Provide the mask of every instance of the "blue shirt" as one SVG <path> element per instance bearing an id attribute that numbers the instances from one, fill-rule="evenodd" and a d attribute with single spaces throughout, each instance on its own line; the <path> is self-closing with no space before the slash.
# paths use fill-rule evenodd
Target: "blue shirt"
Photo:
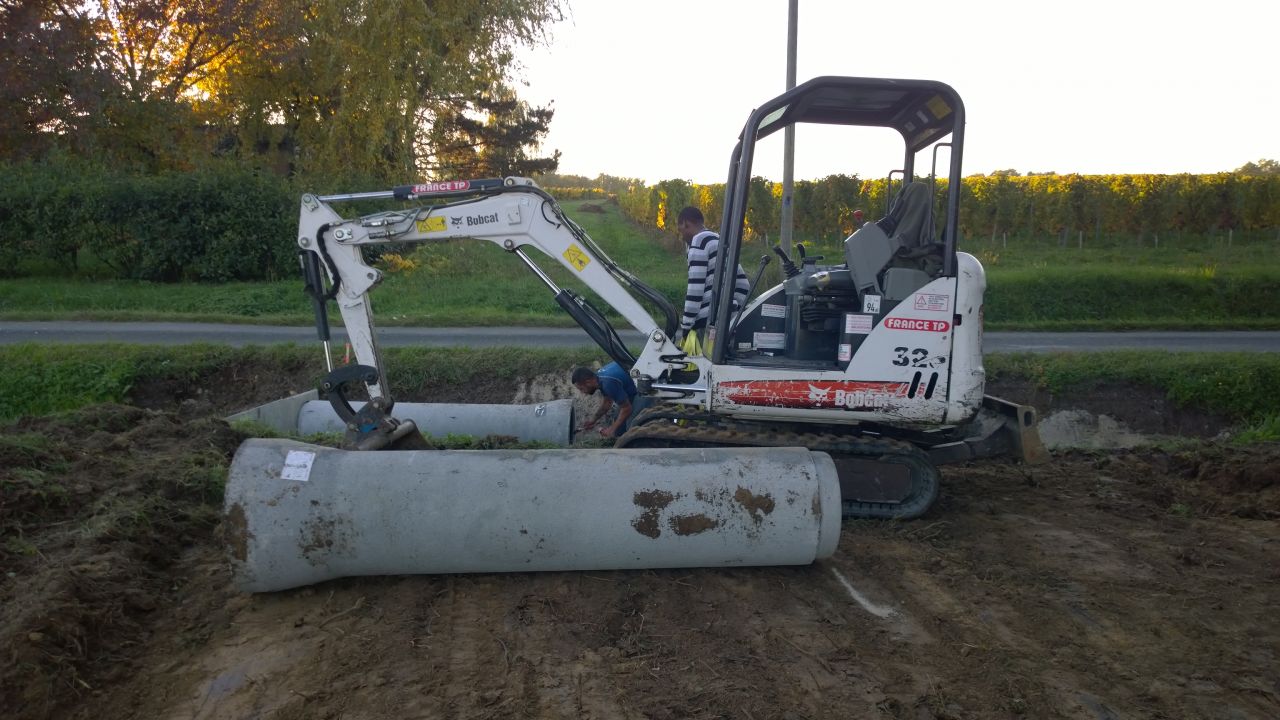
<path id="1" fill-rule="evenodd" d="M 625 370 L 624 370 L 615 362 L 607 365 L 600 369 L 596 374 L 602 394 L 618 404 L 631 404 L 637 392 L 636 386 Z"/>

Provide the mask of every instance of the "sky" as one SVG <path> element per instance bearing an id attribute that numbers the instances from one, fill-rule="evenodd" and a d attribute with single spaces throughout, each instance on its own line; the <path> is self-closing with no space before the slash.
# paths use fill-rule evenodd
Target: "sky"
<path id="1" fill-rule="evenodd" d="M 1262 158 L 1280 159 L 1280 57 L 1274 48 L 1280 28 L 1280 3 L 1273 0 L 1075 0 L 860 2 L 849 0 L 798 0 L 797 83 L 823 74 L 944 81 L 958 91 L 967 113 L 963 166 L 965 176 L 1001 170 L 1068 173 L 1208 173 L 1231 170 Z M 551 103 L 556 112 L 542 149 L 561 151 L 560 173 L 641 178 L 649 183 L 678 178 L 698 183 L 724 182 L 732 149 L 751 110 L 786 89 L 788 0 L 570 0 L 568 18 L 550 27 L 550 45 L 519 52 L 519 94 L 535 106 Z M 896 132 L 802 127 L 797 133 L 795 179 L 817 179 L 836 172 L 877 178 L 902 162 Z M 782 133 L 757 149 L 755 174 L 782 179 Z"/>

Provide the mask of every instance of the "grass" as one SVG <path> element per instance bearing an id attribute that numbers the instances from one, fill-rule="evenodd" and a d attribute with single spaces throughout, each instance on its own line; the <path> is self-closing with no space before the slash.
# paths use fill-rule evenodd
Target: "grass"
<path id="1" fill-rule="evenodd" d="M 39 433 L 22 432 L 10 434 L 0 435 L 0 462 L 6 467 L 17 466 L 60 471 L 65 469 L 65 465 L 58 456 L 50 438 Z"/>
<path id="2" fill-rule="evenodd" d="M 92 280 L 49 277 L 30 277 L 0 281 L 0 317 L 11 320 L 93 320 L 116 321 L 145 320 L 190 321 L 276 324 L 297 324 L 310 321 L 308 300 L 302 293 L 300 283 L 291 281 L 248 283 L 243 282 L 212 285 L 190 283 L 166 284 L 117 280 Z"/>
<path id="3" fill-rule="evenodd" d="M 0 363 L 12 369 L 0 375 L 0 423 L 20 417 L 45 415 L 99 403 L 126 402 L 131 389 L 139 382 L 171 380 L 197 387 L 226 367 L 266 367 L 289 368 L 315 366 L 317 378 L 321 372 L 314 347 L 291 345 L 254 346 L 238 348 L 222 345 L 149 346 L 118 344 L 73 345 L 47 345 L 30 343 L 0 347 Z M 455 348 L 387 348 L 383 352 L 388 372 L 401 392 L 411 388 L 476 385 L 497 378 L 531 377 L 600 359 L 600 351 L 587 347 L 575 349 Z M 38 452 L 38 445 L 0 443 L 0 459 Z"/>
<path id="4" fill-rule="evenodd" d="M 1254 422 L 1248 424 L 1240 430 L 1233 439 L 1237 444 L 1245 445 L 1266 442 L 1280 442 L 1280 411 L 1264 415 Z"/>
<path id="5" fill-rule="evenodd" d="M 1159 246 L 1154 246 L 1149 236 L 1141 243 L 1134 237 L 1085 238 L 1081 247 L 1074 237 L 1064 246 L 1052 238 L 1019 238 L 1006 245 L 1001 241 L 992 242 L 988 239 L 961 241 L 961 249 L 976 256 L 990 270 L 1042 269 L 1069 266 L 1076 267 L 1103 268 L 1135 264 L 1135 260 L 1144 267 L 1163 268 L 1177 272 L 1213 276 L 1220 271 L 1229 272 L 1262 266 L 1280 270 L 1280 237 L 1270 233 L 1245 240 L 1239 233 L 1232 244 L 1228 245 L 1226 233 L 1214 235 L 1199 234 L 1164 238 Z"/>
<path id="6" fill-rule="evenodd" d="M 1280 327 L 1280 272 L 1269 268 L 1241 268 L 1230 273 L 1211 276 L 1158 267 L 1128 267 L 1121 263 L 1106 267 L 1073 266 L 991 272 L 985 302 L 985 317 L 1000 320 L 990 324 L 1013 328 L 1048 327 L 1069 325 L 1079 328 L 1125 328 L 1154 327 L 1164 329 L 1243 327 L 1253 328 Z"/>
<path id="7" fill-rule="evenodd" d="M 981 260 L 989 275 L 985 314 L 991 330 L 1280 329 L 1280 243 L 1257 239 L 1227 245 L 1224 237 L 1167 238 L 1159 248 L 1131 239 L 1086 239 L 1084 248 L 1059 246 L 1056 240 L 1018 239 L 1010 246 L 984 238 L 961 246 Z M 466 240 L 420 245 L 404 261 L 386 260 L 387 279 L 371 296 L 378 324 L 429 326 L 572 326 L 545 286 L 507 252 L 488 242 Z M 84 277 L 39 276 L 0 281 L 0 319 L 29 320 L 185 321 L 304 325 L 312 321 L 309 301 L 302 293 L 300 278 L 270 282 L 217 284 L 163 284 L 94 279 L 91 266 Z M 570 201 L 562 205 L 619 264 L 668 296 L 679 307 L 684 291 L 684 261 L 671 236 L 636 227 L 611 203 L 590 202 L 605 212 L 588 212 L 586 201 Z M 549 258 L 537 257 L 537 261 L 559 285 L 584 291 L 574 275 Z M 817 243 L 811 252 L 835 260 L 841 253 L 838 243 Z M 751 274 L 764 247 L 745 248 L 742 261 Z M 769 266 L 762 287 L 778 280 L 777 262 Z M 339 322 L 331 305 L 331 322 Z"/>
<path id="8" fill-rule="evenodd" d="M 1257 423 L 1272 415 L 1280 414 L 1280 399 L 1273 390 L 1280 382 L 1280 356 L 1273 353 L 1181 353 L 1162 351 L 1113 351 L 1090 353 L 1056 353 L 1048 354 L 1016 353 L 988 355 L 984 360 L 989 379 L 1010 378 L 1027 379 L 1055 393 L 1063 393 L 1077 387 L 1108 383 L 1144 385 L 1160 389 L 1177 405 L 1198 408 L 1247 424 Z"/>
<path id="9" fill-rule="evenodd" d="M 194 384 L 228 362 L 254 362 L 266 365 L 285 362 L 304 349 L 291 346 L 256 347 L 236 349 L 223 345 L 202 344 L 168 347 L 115 344 L 91 345 L 49 345 L 27 343 L 0 348 L 0 362 L 7 363 L 11 370 L 0 375 L 0 420 L 25 415 L 43 415 L 96 403 L 123 402 L 138 378 L 173 379 Z"/>

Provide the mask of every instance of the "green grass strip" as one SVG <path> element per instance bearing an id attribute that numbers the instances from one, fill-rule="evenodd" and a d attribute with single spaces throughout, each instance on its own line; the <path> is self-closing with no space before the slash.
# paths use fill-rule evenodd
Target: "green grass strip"
<path id="1" fill-rule="evenodd" d="M 199 387 L 223 369 L 234 367 L 268 367 L 321 376 L 320 358 L 315 347 L 290 345 L 234 347 L 223 345 L 150 346 L 121 344 L 59 345 L 30 343 L 0 347 L 0 363 L 10 371 L 0 374 L 0 422 L 26 415 L 45 415 L 103 402 L 125 402 L 134 386 L 145 382 L 172 381 Z M 478 384 L 497 379 L 526 378 L 601 359 L 600 351 L 587 347 L 573 349 L 473 348 L 390 348 L 383 351 L 387 370 L 401 393 L 417 388 Z"/>
<path id="2" fill-rule="evenodd" d="M 988 274 L 989 287 L 984 298 L 986 318 L 993 323 L 1031 323 L 1048 321 L 1118 326 L 1124 323 L 1131 326 L 1174 323 L 1207 325 L 1280 319 L 1280 273 L 1273 268 L 1237 269 L 1229 273 L 1204 274 L 1168 268 L 1122 266 L 1107 268 L 1066 267 L 1001 271 Z"/>
<path id="3" fill-rule="evenodd" d="M 1017 353 L 988 355 L 984 360 L 989 380 L 1005 378 L 1029 380 L 1054 393 L 1064 393 L 1073 388 L 1109 383 L 1146 385 L 1164 391 L 1169 399 L 1179 406 L 1203 409 L 1243 423 L 1254 423 L 1280 412 L 1280 396 L 1275 390 L 1280 384 L 1280 353 L 1254 353 L 1138 351 L 1110 351 L 1091 353 Z"/>

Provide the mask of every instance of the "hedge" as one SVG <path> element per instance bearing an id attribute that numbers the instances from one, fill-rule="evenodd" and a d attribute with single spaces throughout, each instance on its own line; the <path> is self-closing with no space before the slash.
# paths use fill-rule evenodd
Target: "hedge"
<path id="1" fill-rule="evenodd" d="M 230 163 L 214 163 L 195 171 L 148 176 L 62 158 L 43 162 L 0 165 L 0 275 L 15 275 L 28 258 L 47 258 L 68 272 L 75 270 L 87 252 L 119 278 L 165 282 L 275 279 L 296 273 L 296 247 L 293 238 L 299 196 L 287 180 Z"/>

